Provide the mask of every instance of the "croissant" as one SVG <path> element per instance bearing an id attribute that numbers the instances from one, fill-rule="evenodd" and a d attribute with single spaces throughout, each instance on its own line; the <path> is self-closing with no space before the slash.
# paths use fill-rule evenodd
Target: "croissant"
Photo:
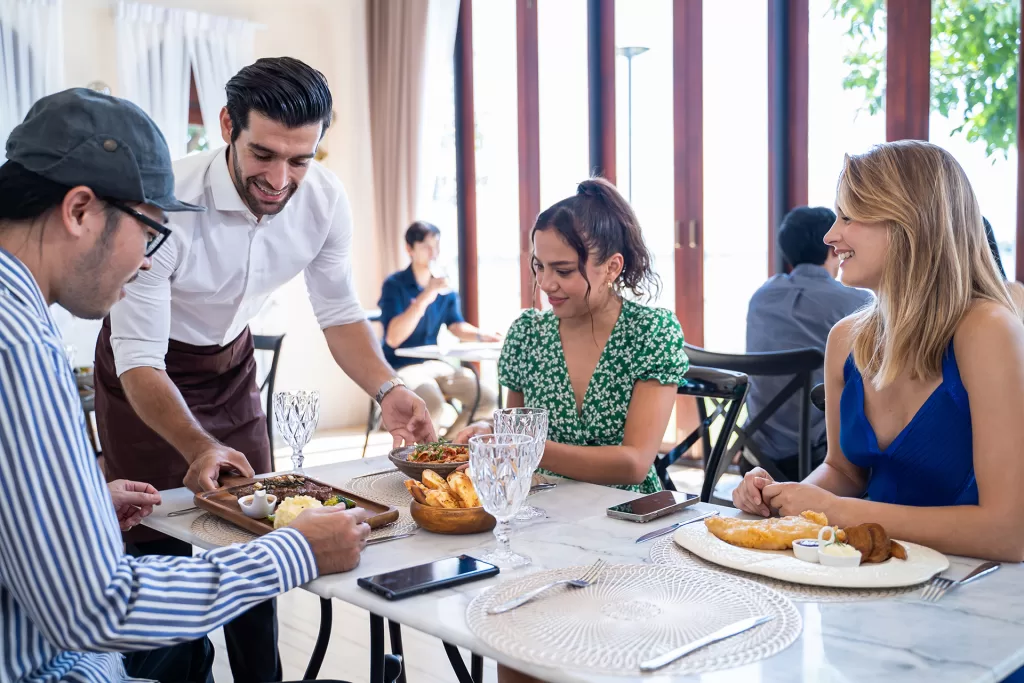
<path id="1" fill-rule="evenodd" d="M 866 523 L 840 530 L 837 536 L 839 541 L 847 543 L 860 551 L 863 563 L 878 563 L 886 561 L 891 557 L 903 560 L 907 559 L 906 549 L 896 541 L 891 540 L 886 531 L 879 523 Z"/>

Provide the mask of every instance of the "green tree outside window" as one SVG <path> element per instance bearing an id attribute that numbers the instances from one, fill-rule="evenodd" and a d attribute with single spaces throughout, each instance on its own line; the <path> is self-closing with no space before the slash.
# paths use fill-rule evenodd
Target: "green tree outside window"
<path id="1" fill-rule="evenodd" d="M 982 141 L 985 145 L 987 156 L 991 158 L 1000 153 L 1006 159 L 1009 149 L 1016 147 L 1017 135 L 1018 58 L 1020 42 L 1020 0 L 933 0 L 932 25 L 930 95 L 932 110 L 957 123 L 954 133 L 963 133 L 970 142 Z M 845 18 L 851 24 L 847 34 L 855 40 L 856 48 L 844 58 L 851 71 L 842 82 L 846 89 L 862 91 L 865 98 L 863 109 L 874 115 L 883 109 L 885 56 L 884 48 L 879 48 L 879 33 L 884 30 L 885 0 L 831 0 L 833 16 Z"/>

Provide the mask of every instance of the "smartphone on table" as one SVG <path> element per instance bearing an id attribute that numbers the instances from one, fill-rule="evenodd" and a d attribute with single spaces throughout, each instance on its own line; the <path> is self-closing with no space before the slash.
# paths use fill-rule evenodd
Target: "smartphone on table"
<path id="1" fill-rule="evenodd" d="M 499 573 L 498 567 L 466 555 L 458 556 L 368 577 L 362 577 L 357 580 L 358 585 L 389 600 L 397 600 L 460 584 L 493 576 Z"/>
<path id="2" fill-rule="evenodd" d="M 662 517 L 692 505 L 699 501 L 699 496 L 675 491 L 665 490 L 638 498 L 628 502 L 608 508 L 606 513 L 611 517 L 641 523 Z"/>

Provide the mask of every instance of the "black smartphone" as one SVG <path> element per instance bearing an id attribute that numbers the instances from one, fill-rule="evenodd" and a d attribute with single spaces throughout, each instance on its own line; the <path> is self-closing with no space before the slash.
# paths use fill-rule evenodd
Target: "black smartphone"
<path id="1" fill-rule="evenodd" d="M 461 555 L 373 576 L 359 578 L 357 582 L 359 586 L 378 594 L 389 600 L 396 600 L 496 575 L 500 572 L 498 567 L 466 555 Z"/>
<path id="2" fill-rule="evenodd" d="M 612 517 L 637 522 L 647 522 L 679 510 L 694 504 L 699 501 L 699 496 L 668 490 L 663 490 L 607 509 L 607 514 Z"/>

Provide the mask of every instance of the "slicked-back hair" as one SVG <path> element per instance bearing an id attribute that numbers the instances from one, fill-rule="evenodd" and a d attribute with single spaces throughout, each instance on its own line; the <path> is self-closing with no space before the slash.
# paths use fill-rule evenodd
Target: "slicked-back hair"
<path id="1" fill-rule="evenodd" d="M 290 57 L 260 58 L 240 71 L 226 84 L 227 108 L 232 124 L 232 143 L 248 127 L 250 112 L 255 111 L 290 128 L 321 123 L 321 138 L 331 123 L 333 101 L 327 81 L 322 73 L 299 60 Z"/>

